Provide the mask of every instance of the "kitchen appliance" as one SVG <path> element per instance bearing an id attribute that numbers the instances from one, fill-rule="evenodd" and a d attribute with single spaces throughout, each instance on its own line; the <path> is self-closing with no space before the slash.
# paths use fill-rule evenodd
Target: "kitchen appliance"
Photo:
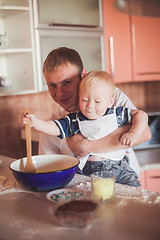
<path id="1" fill-rule="evenodd" d="M 136 149 L 144 149 L 160 147 L 160 112 L 151 112 L 153 113 L 148 113 L 148 117 L 149 121 L 148 122 L 151 132 L 152 136 L 150 140 L 135 147 L 133 148 Z"/>

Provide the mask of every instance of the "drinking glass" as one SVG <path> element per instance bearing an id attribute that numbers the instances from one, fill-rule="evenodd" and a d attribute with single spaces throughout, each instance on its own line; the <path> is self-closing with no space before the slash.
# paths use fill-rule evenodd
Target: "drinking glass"
<path id="1" fill-rule="evenodd" d="M 113 200 L 114 196 L 115 182 L 115 176 L 112 172 L 108 171 L 100 171 L 92 174 L 91 175 L 92 191 L 92 195 L 94 199 L 99 200 L 106 201 Z"/>

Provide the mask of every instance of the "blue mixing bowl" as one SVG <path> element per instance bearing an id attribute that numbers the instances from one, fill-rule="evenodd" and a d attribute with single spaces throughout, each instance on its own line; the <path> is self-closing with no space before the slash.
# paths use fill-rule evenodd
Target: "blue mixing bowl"
<path id="1" fill-rule="evenodd" d="M 37 156 L 32 156 L 32 160 L 34 165 L 36 169 L 36 173 L 29 173 L 24 171 L 24 169 L 26 162 L 27 158 L 24 158 L 13 161 L 10 165 L 10 168 L 16 180 L 23 186 L 28 189 L 35 191 L 48 191 L 64 187 L 65 186 L 71 181 L 75 174 L 78 167 L 79 161 L 77 158 L 69 156 L 63 155 L 35 155 Z"/>

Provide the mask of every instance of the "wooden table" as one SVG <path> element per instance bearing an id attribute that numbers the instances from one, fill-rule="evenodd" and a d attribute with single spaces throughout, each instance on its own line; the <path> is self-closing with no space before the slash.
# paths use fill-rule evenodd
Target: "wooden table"
<path id="1" fill-rule="evenodd" d="M 104 204 L 100 204 L 91 223 L 86 228 L 63 227 L 57 224 L 54 217 L 54 212 L 57 206 L 57 203 L 50 202 L 46 197 L 47 192 L 35 192 L 27 191 L 22 188 L 18 188 L 13 184 L 10 189 L 6 190 L 1 186 L 0 197 L 0 240 L 48 240 L 52 239 L 56 240 L 75 239 L 77 240 L 82 239 L 87 240 L 91 239 L 100 240 L 122 240 L 120 239 L 137 240 L 142 239 L 147 240 L 160 239 L 160 195 L 156 193 L 131 187 L 127 187 L 116 183 L 116 194 L 115 199 L 112 203 Z M 10 162 L 15 159 L 0 156 L 0 172 L 1 180 L 3 176 L 9 181 L 16 182 L 8 166 Z M 68 186 L 77 188 L 82 189 L 90 194 L 90 178 L 78 175 L 77 174 Z"/>

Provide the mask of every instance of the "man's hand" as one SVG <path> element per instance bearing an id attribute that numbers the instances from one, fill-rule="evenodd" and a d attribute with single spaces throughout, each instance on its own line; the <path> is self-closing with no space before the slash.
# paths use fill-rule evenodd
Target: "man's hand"
<path id="1" fill-rule="evenodd" d="M 88 141 L 80 134 L 77 134 L 73 135 L 73 136 L 66 139 L 68 146 L 73 153 L 77 156 L 82 156 L 88 153 Z"/>

